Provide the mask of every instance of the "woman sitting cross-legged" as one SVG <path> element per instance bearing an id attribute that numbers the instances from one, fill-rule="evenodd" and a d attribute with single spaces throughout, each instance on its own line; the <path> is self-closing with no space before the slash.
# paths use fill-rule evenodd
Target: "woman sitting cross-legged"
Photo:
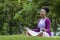
<path id="1" fill-rule="evenodd" d="M 49 12 L 49 8 L 46 6 L 45 6 L 41 8 L 40 13 L 41 18 L 39 19 L 37 25 L 36 29 L 34 29 L 32 30 L 27 27 L 25 27 L 26 31 L 26 34 L 29 36 L 38 36 L 42 37 L 40 36 L 46 37 L 50 37 L 51 36 L 50 27 L 51 22 L 49 18 L 48 19 L 47 15 Z"/>

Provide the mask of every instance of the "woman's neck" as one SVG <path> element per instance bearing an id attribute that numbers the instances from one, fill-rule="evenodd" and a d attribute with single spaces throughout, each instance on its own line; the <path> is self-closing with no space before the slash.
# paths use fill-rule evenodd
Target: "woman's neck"
<path id="1" fill-rule="evenodd" d="M 41 18 L 44 19 L 47 17 L 45 16 L 43 17 Z"/>

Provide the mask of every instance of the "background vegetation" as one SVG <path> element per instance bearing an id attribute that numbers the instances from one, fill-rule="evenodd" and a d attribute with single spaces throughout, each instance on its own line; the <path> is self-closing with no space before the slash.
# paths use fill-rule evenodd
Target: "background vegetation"
<path id="1" fill-rule="evenodd" d="M 50 12 L 48 16 L 51 20 L 52 23 L 51 28 L 52 31 L 56 32 L 58 27 L 59 27 L 60 21 L 60 0 L 0 0 L 0 35 L 6 35 L 19 34 L 23 32 L 24 31 L 23 28 L 24 26 L 28 26 L 30 28 L 35 28 L 37 24 L 38 19 L 40 18 L 39 11 L 42 6 L 48 6 L 50 8 Z"/>

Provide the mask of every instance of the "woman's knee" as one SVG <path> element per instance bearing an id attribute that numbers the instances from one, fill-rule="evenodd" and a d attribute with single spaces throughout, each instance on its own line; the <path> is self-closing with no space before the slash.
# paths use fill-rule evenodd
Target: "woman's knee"
<path id="1" fill-rule="evenodd" d="M 26 35 L 27 35 L 31 36 L 29 32 L 26 31 Z"/>
<path id="2" fill-rule="evenodd" d="M 41 36 L 39 37 L 43 36 L 43 33 L 41 33 L 36 36 Z"/>

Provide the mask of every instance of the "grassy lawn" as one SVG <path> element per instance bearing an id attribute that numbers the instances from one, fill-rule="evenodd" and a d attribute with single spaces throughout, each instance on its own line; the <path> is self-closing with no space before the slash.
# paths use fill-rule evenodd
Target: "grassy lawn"
<path id="1" fill-rule="evenodd" d="M 27 36 L 23 34 L 24 35 L 21 34 L 19 35 L 9 35 L 5 36 L 7 35 L 3 35 L 1 36 L 0 34 L 0 40 L 60 40 L 60 37 L 27 37 Z"/>

